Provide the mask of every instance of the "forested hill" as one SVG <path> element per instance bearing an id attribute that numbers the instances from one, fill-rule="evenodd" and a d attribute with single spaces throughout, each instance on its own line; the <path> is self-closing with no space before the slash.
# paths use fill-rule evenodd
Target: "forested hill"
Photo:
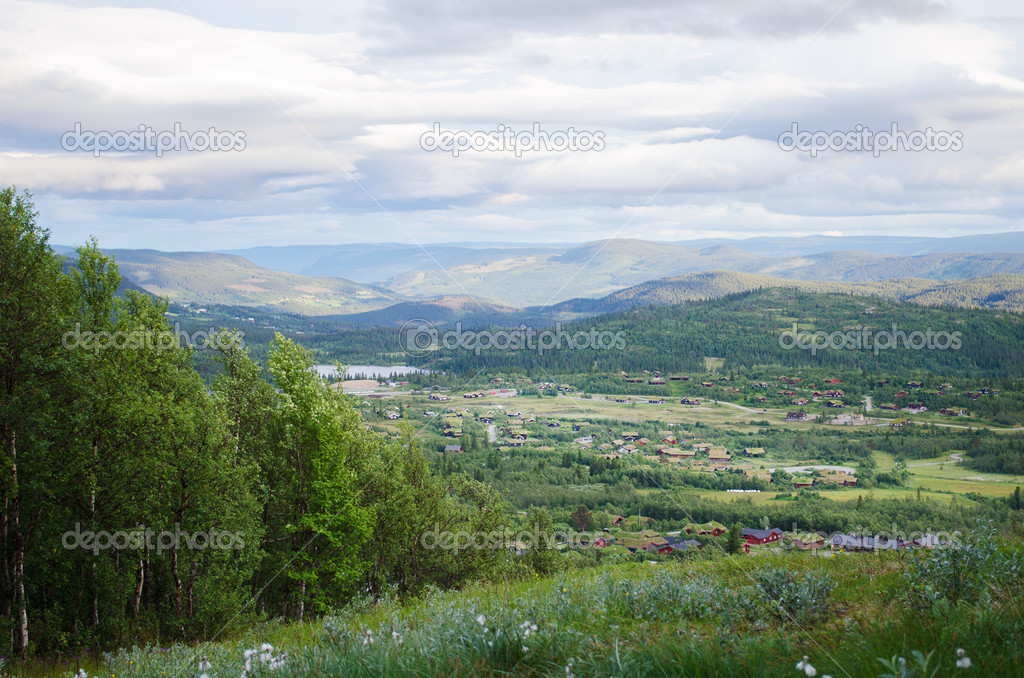
<path id="1" fill-rule="evenodd" d="M 589 372 L 649 369 L 689 371 L 703 370 L 705 357 L 725 358 L 726 369 L 739 366 L 820 366 L 896 373 L 919 370 L 954 376 L 970 374 L 1000 378 L 1020 378 L 1024 372 L 1024 315 L 983 309 L 934 308 L 900 301 L 854 295 L 812 293 L 793 289 L 775 288 L 739 293 L 718 299 L 682 305 L 635 308 L 562 325 L 564 332 L 622 332 L 624 347 L 607 350 L 555 350 L 539 355 L 535 350 L 513 353 L 483 352 L 478 357 L 467 351 L 439 352 L 428 358 L 434 365 L 460 369 L 531 369 L 537 367 L 554 372 Z M 874 334 L 893 327 L 909 336 L 915 332 L 946 333 L 957 340 L 948 349 L 908 347 L 899 339 L 897 347 L 880 350 L 845 348 L 816 351 L 783 348 L 779 337 L 796 323 L 798 331 L 860 333 L 865 327 Z"/>
<path id="2" fill-rule="evenodd" d="M 729 271 L 710 271 L 676 276 L 645 282 L 598 299 L 575 299 L 551 306 L 547 312 L 556 317 L 611 312 L 641 306 L 660 306 L 712 299 L 739 292 L 768 288 L 790 288 L 802 291 L 877 296 L 936 306 L 979 307 L 1024 311 L 1024 275 L 1000 274 L 970 279 L 943 281 L 918 278 L 908 278 L 856 283 L 813 280 L 799 280 Z"/>

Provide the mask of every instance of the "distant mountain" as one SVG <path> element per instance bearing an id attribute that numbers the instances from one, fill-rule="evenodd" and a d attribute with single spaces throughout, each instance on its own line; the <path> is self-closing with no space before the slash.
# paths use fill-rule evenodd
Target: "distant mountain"
<path id="1" fill-rule="evenodd" d="M 987 293 L 989 282 L 966 291 L 963 282 L 953 282 L 954 288 L 939 290 L 938 282 L 1007 275 L 1011 281 L 1024 273 L 1024 253 L 1012 251 L 1015 234 L 1004 234 L 1009 243 L 1007 251 L 972 253 L 933 253 L 905 256 L 855 250 L 843 250 L 784 256 L 765 256 L 742 249 L 743 240 L 697 247 L 630 239 L 599 240 L 567 248 L 517 247 L 470 247 L 463 244 L 428 246 L 426 252 L 414 245 L 386 244 L 321 247 L 255 248 L 245 251 L 262 262 L 281 268 L 300 269 L 306 273 L 283 272 L 236 255 L 220 253 L 166 253 L 149 250 L 113 250 L 127 277 L 148 291 L 179 301 L 241 305 L 315 315 L 370 313 L 406 301 L 441 306 L 430 311 L 451 316 L 451 309 L 432 300 L 455 297 L 473 298 L 491 309 L 479 311 L 486 317 L 508 314 L 507 308 L 544 307 L 571 301 L 578 309 L 587 306 L 582 297 L 600 301 L 592 307 L 607 306 L 616 293 L 654 280 L 663 287 L 666 279 L 716 271 L 774 279 L 869 284 L 899 280 L 902 294 L 921 293 L 923 299 L 965 298 L 967 303 L 1012 308 L 1018 303 L 1015 290 L 997 285 L 993 296 Z M 749 288 L 752 278 L 723 279 L 721 272 L 712 280 L 723 289 Z M 382 284 L 354 283 L 343 271 L 364 277 L 398 270 Z M 688 298 L 707 298 L 700 278 L 684 279 Z M 924 247 L 936 239 L 894 239 L 904 247 Z M 927 281 L 922 288 L 906 288 L 908 278 Z M 857 288 L 869 294 L 872 287 Z M 465 317 L 476 313 L 467 308 Z"/>
<path id="2" fill-rule="evenodd" d="M 895 299 L 933 306 L 980 307 L 1024 312 L 1024 275 L 995 275 L 966 280 L 940 281 L 915 278 L 859 283 L 793 280 L 779 277 L 755 275 L 725 271 L 713 271 L 672 277 L 648 282 L 613 293 L 600 299 L 575 299 L 547 308 L 550 318 L 564 320 L 638 307 L 674 305 L 719 298 L 731 294 L 759 289 L 780 288 L 835 294 L 854 294 Z M 527 309 L 539 315 L 543 309 Z"/>
<path id="3" fill-rule="evenodd" d="M 309 246 L 260 247 L 224 251 L 224 253 L 242 256 L 259 265 L 272 270 L 305 275 L 340 277 L 364 283 L 380 282 L 409 271 L 420 270 L 435 270 L 467 264 L 478 264 L 511 258 L 525 254 L 547 254 L 563 250 L 564 246 L 529 245 L 520 247 L 489 245 L 470 246 L 459 244 L 419 245 L 392 243 Z"/>
<path id="4" fill-rule="evenodd" d="M 934 280 L 955 280 L 997 274 L 1024 274 L 1024 253 L 952 253 L 915 256 L 893 256 L 861 251 L 839 251 L 787 257 L 767 257 L 749 253 L 731 245 L 718 245 L 698 250 L 678 245 L 623 239 L 613 239 L 587 243 L 557 254 L 524 255 L 486 263 L 462 264 L 442 270 L 423 270 L 406 272 L 387 281 L 387 288 L 406 296 L 458 293 L 485 297 L 516 306 L 545 305 L 579 297 L 602 297 L 618 290 L 665 277 L 716 270 L 725 270 L 799 280 L 816 280 L 842 282 L 866 282 L 907 278 L 924 278 Z"/>
<path id="5" fill-rule="evenodd" d="M 733 246 L 749 253 L 770 256 L 800 256 L 840 250 L 854 250 L 879 254 L 907 256 L 955 252 L 1024 252 L 1024 231 L 994 234 L 984 234 L 956 237 L 857 236 L 758 237 L 739 240 L 721 238 L 680 241 L 673 243 L 680 246 L 701 249 L 723 244 Z"/>
<path id="6" fill-rule="evenodd" d="M 359 312 L 387 307 L 403 300 L 401 296 L 387 290 L 333 277 L 309 277 L 269 270 L 239 256 L 199 252 L 161 252 L 150 250 L 111 250 L 123 276 L 146 291 L 179 302 L 231 304 L 313 315 Z"/>

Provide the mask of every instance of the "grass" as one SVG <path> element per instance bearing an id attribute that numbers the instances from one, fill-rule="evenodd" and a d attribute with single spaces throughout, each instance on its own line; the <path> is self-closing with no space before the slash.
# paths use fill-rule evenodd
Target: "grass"
<path id="1" fill-rule="evenodd" d="M 244 650 L 266 641 L 289 656 L 281 670 L 251 675 L 300 676 L 512 676 L 670 676 L 798 676 L 794 665 L 806 654 L 820 675 L 855 677 L 881 675 L 879 659 L 935 651 L 932 664 L 944 675 L 953 675 L 957 647 L 965 648 L 978 676 L 1012 676 L 1024 659 L 1024 610 L 1016 596 L 995 591 L 986 604 L 916 605 L 907 596 L 908 555 L 843 554 L 821 559 L 805 553 L 767 554 L 723 558 L 701 553 L 697 559 L 625 564 L 570 571 L 507 584 L 482 584 L 460 592 L 434 592 L 403 604 L 393 601 L 353 606 L 315 625 L 260 625 L 240 639 L 186 648 L 124 650 L 111 659 L 107 670 L 118 675 L 196 677 L 199 657 L 208 657 L 213 666 L 209 678 L 238 677 Z"/>

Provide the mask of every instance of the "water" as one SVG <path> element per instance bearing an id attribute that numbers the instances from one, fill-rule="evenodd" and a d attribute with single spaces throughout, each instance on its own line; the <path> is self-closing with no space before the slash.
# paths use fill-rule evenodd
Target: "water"
<path id="1" fill-rule="evenodd" d="M 363 375 L 367 377 L 380 376 L 386 379 L 392 379 L 397 376 L 419 373 L 426 374 L 429 370 L 404 365 L 394 366 L 360 365 L 349 365 L 347 371 L 347 377 L 352 378 L 358 375 Z M 337 371 L 333 365 L 317 365 L 313 367 L 321 378 L 337 377 Z"/>

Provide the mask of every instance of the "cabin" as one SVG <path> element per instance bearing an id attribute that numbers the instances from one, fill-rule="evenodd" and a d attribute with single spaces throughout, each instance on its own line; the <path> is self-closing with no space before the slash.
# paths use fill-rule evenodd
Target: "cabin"
<path id="1" fill-rule="evenodd" d="M 838 384 L 842 381 L 838 378 L 830 378 L 832 379 L 827 379 L 823 382 L 826 384 Z"/>
<path id="2" fill-rule="evenodd" d="M 703 381 L 699 384 L 703 387 L 711 387 L 715 386 L 715 382 Z"/>
<path id="3" fill-rule="evenodd" d="M 787 421 L 807 421 L 808 417 L 807 413 L 799 412 L 788 412 L 786 418 Z"/>
<path id="4" fill-rule="evenodd" d="M 967 410 L 961 409 L 945 408 L 940 410 L 939 414 L 946 416 L 955 416 L 964 417 L 969 416 Z"/>
<path id="5" fill-rule="evenodd" d="M 635 441 L 639 440 L 640 436 L 638 432 L 634 431 L 627 431 L 622 433 L 622 439 L 626 441 Z"/>
<path id="6" fill-rule="evenodd" d="M 802 406 L 807 405 L 809 401 L 807 398 L 795 398 L 790 401 L 790 405 Z"/>
<path id="7" fill-rule="evenodd" d="M 452 445 L 446 445 L 444 449 L 444 453 L 458 453 L 463 451 L 462 445 Z"/>
<path id="8" fill-rule="evenodd" d="M 744 448 L 743 453 L 748 457 L 758 457 L 766 455 L 764 448 L 757 447 L 759 448 Z"/>
<path id="9" fill-rule="evenodd" d="M 662 405 L 666 404 L 666 400 L 663 398 L 655 398 L 651 399 L 648 399 L 648 403 L 651 404 Z"/>
<path id="10" fill-rule="evenodd" d="M 432 393 L 427 397 L 431 400 L 443 402 L 446 402 L 450 400 L 450 397 L 446 395 L 437 393 Z"/>
<path id="11" fill-rule="evenodd" d="M 760 545 L 769 543 L 778 542 L 783 534 L 781 529 L 773 528 L 767 530 L 763 529 L 755 529 L 743 528 L 742 535 L 748 544 L 755 545 Z"/>
<path id="12" fill-rule="evenodd" d="M 685 405 L 699 405 L 701 401 L 696 398 L 691 398 L 685 397 L 681 399 L 680 404 Z"/>

